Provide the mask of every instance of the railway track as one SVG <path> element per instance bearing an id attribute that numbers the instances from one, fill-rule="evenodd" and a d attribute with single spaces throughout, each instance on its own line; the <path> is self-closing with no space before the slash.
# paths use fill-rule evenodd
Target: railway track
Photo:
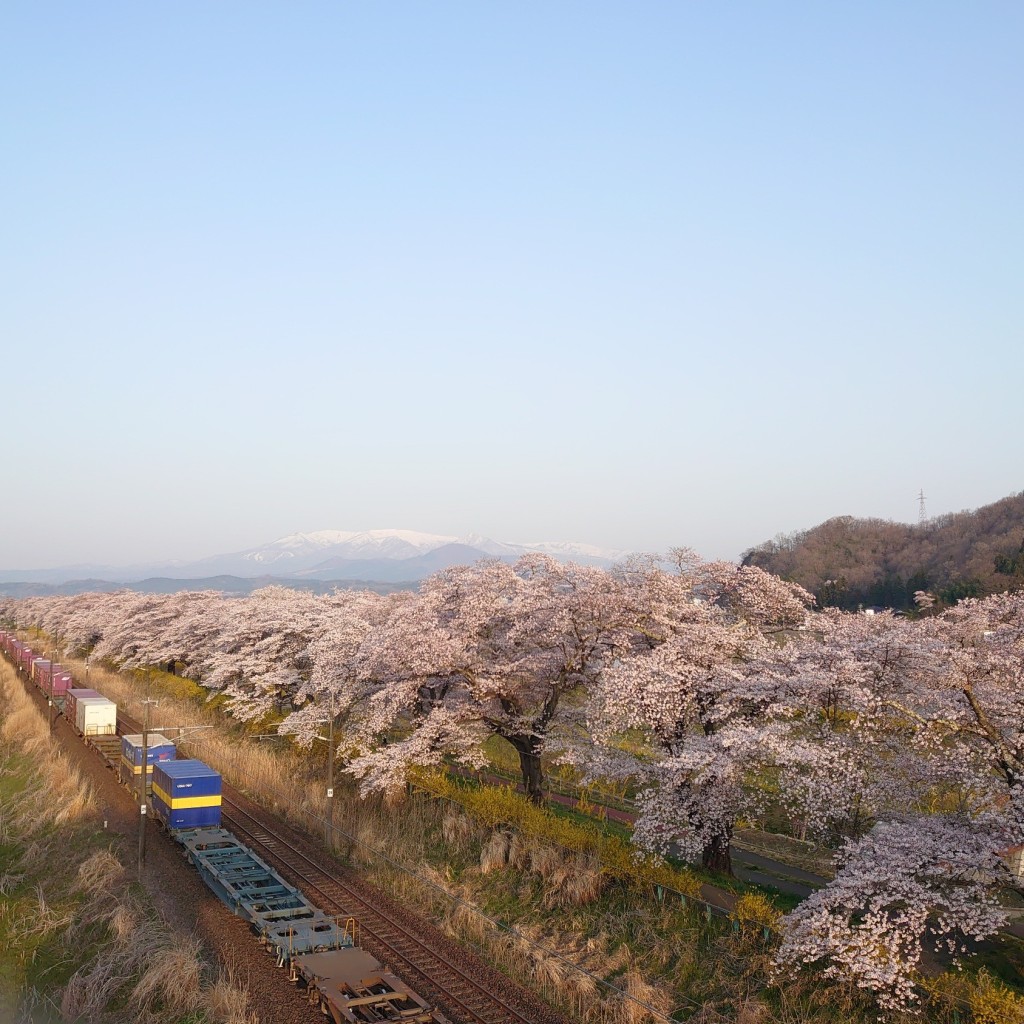
<path id="1" fill-rule="evenodd" d="M 440 1006 L 455 1019 L 466 1024 L 536 1024 L 539 1018 L 495 994 L 490 985 L 475 978 L 394 914 L 369 901 L 367 897 L 336 874 L 326 869 L 303 850 L 304 841 L 296 837 L 285 837 L 278 821 L 246 801 L 244 808 L 238 796 L 225 787 L 222 806 L 222 818 L 227 826 L 284 875 L 301 887 L 308 898 L 326 912 L 355 916 L 359 923 L 359 944 L 392 968 L 408 984 Z"/>
<path id="2" fill-rule="evenodd" d="M 554 1010 L 533 1010 L 494 990 L 512 985 L 509 981 L 479 980 L 435 944 L 378 902 L 315 858 L 316 851 L 307 839 L 283 824 L 280 819 L 225 784 L 222 795 L 221 817 L 224 824 L 289 881 L 300 887 L 309 900 L 326 913 L 357 918 L 359 925 L 359 944 L 460 1024 L 551 1024 L 560 1019 Z M 128 716 L 118 714 L 118 733 L 141 732 L 141 724 Z"/>

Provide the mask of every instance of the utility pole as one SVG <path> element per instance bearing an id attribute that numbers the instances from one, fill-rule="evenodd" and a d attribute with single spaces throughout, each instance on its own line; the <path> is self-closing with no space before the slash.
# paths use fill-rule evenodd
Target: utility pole
<path id="1" fill-rule="evenodd" d="M 48 699 L 47 712 L 47 716 L 50 734 L 53 735 L 55 719 L 53 714 L 54 692 L 54 680 L 56 660 L 56 644 L 51 650 L 49 673 Z"/>
<path id="2" fill-rule="evenodd" d="M 138 874 L 141 879 L 145 858 L 146 822 L 148 806 L 147 801 L 148 766 L 148 735 L 150 728 L 150 707 L 159 703 L 146 697 L 142 702 L 144 707 L 144 714 L 141 757 L 142 761 L 138 794 L 139 802 L 138 866 Z"/>
<path id="3" fill-rule="evenodd" d="M 333 840 L 334 773 L 335 749 L 334 730 L 335 708 L 335 696 L 332 689 L 331 696 L 328 741 L 328 754 L 327 777 L 325 843 L 329 850 L 333 847 Z"/>
<path id="4" fill-rule="evenodd" d="M 55 635 L 54 642 L 53 652 L 51 656 L 49 687 L 48 712 L 49 729 L 52 736 L 58 715 L 54 713 L 55 704 L 54 697 L 55 674 L 57 666 L 57 656 L 63 652 L 63 644 L 60 635 Z"/>

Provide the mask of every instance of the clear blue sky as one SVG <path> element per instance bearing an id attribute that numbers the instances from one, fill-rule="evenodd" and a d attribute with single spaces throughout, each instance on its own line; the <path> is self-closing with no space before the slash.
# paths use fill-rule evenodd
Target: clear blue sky
<path id="1" fill-rule="evenodd" d="M 0 244 L 4 479 L 0 526 L 0 568 L 192 558 L 250 546 L 295 531 L 397 527 L 519 541 L 576 540 L 634 550 L 689 544 L 708 556 L 734 557 L 756 542 L 842 513 L 914 521 L 921 486 L 933 514 L 981 505 L 1023 488 L 1024 253 L 1024 4 L 1014 2 L 586 3 L 53 3 L 9 1 L 0 15 L 4 218 Z"/>

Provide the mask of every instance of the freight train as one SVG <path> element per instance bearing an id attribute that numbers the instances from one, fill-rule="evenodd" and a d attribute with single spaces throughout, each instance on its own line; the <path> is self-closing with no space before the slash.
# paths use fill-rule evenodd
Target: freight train
<path id="1" fill-rule="evenodd" d="M 343 923 L 323 913 L 221 824 L 222 783 L 220 774 L 200 760 L 177 758 L 175 744 L 160 734 L 117 736 L 117 705 L 92 688 L 76 687 L 70 671 L 44 657 L 10 631 L 0 629 L 0 649 L 24 678 L 37 687 L 86 741 L 103 755 L 128 787 L 137 792 L 144 772 L 154 814 L 211 890 L 237 915 L 248 921 L 259 941 L 325 1016 L 338 1024 L 402 1021 L 408 1024 L 449 1024 L 445 1016 L 433 1008 L 355 942 L 358 923 L 351 917 Z"/>

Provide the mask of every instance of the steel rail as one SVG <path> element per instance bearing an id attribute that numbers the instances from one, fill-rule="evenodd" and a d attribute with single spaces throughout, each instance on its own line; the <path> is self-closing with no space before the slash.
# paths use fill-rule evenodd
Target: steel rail
<path id="1" fill-rule="evenodd" d="M 476 1024 L 531 1024 L 531 1018 L 504 1001 L 444 955 L 434 949 L 411 929 L 369 902 L 344 881 L 326 870 L 285 838 L 278 825 L 270 826 L 229 796 L 222 793 L 222 818 L 260 849 L 260 855 L 274 862 L 305 886 L 316 891 L 340 913 L 355 916 L 359 922 L 360 936 L 367 936 L 381 948 L 369 950 L 379 959 L 400 962 L 405 969 L 424 981 L 416 987 L 423 995 L 425 987 L 433 989 L 448 1009 Z M 285 847 L 301 866 L 297 865 L 280 852 L 280 847 Z M 253 823 L 254 827 L 239 821 L 239 815 Z"/>

